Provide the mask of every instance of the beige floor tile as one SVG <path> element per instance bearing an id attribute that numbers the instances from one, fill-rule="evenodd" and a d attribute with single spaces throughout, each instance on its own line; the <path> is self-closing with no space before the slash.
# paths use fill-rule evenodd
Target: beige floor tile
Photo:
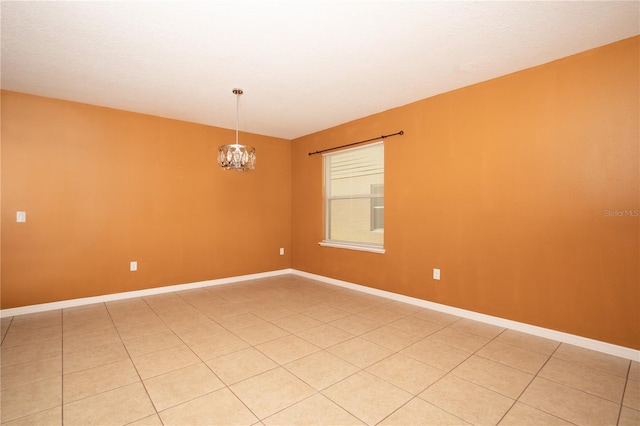
<path id="1" fill-rule="evenodd" d="M 428 309 L 423 308 L 411 315 L 415 317 L 427 321 L 447 326 L 461 319 L 461 317 L 446 313 Z"/>
<path id="2" fill-rule="evenodd" d="M 320 351 L 295 361 L 286 365 L 285 368 L 317 390 L 321 390 L 336 383 L 345 378 L 354 374 L 361 369 L 325 351 Z"/>
<path id="3" fill-rule="evenodd" d="M 143 380 L 199 363 L 201 361 L 187 346 L 182 345 L 134 357 L 132 359 L 137 370 L 140 376 Z"/>
<path id="4" fill-rule="evenodd" d="M 422 337 L 411 333 L 387 326 L 383 326 L 362 335 L 361 338 L 389 349 L 395 352 L 402 350 L 422 339 Z"/>
<path id="5" fill-rule="evenodd" d="M 363 339 L 359 337 L 356 337 L 327 349 L 327 351 L 361 368 L 365 368 L 393 354 L 394 351 Z"/>
<path id="6" fill-rule="evenodd" d="M 445 425 L 469 425 L 469 423 L 419 398 L 414 398 L 382 421 L 378 425 L 393 426 L 421 426 L 428 425 L 432 426 Z"/>
<path id="7" fill-rule="evenodd" d="M 175 329 L 184 328 L 191 324 L 195 324 L 206 321 L 210 319 L 205 315 L 189 305 L 188 309 L 180 310 L 175 310 L 165 314 L 158 313 L 160 319 L 166 323 L 170 328 Z"/>
<path id="8" fill-rule="evenodd" d="M 88 349 L 98 346 L 106 345 L 112 343 L 116 343 L 121 341 L 120 337 L 115 327 L 111 327 L 82 334 L 63 335 L 63 349 L 65 353 Z"/>
<path id="9" fill-rule="evenodd" d="M 60 324 L 48 327 L 36 328 L 25 330 L 19 330 L 12 327 L 9 328 L 2 343 L 2 347 L 5 348 L 41 343 L 40 342 L 53 339 L 62 339 L 62 328 Z"/>
<path id="10" fill-rule="evenodd" d="M 127 426 L 163 426 L 162 422 L 157 414 L 156 414 L 149 416 L 128 424 Z"/>
<path id="11" fill-rule="evenodd" d="M 231 332 L 224 332 L 191 345 L 189 346 L 196 354 L 199 358 L 205 361 L 224 355 L 226 355 L 249 347 L 248 343 L 241 339 Z"/>
<path id="12" fill-rule="evenodd" d="M 205 287 L 203 288 L 199 288 L 183 290 L 176 293 L 179 297 L 191 304 L 194 305 L 194 301 L 195 302 L 199 300 L 208 299 L 221 301 L 222 299 L 216 296 L 212 293 Z"/>
<path id="13" fill-rule="evenodd" d="M 62 405 L 62 377 L 55 377 L 55 378 L 43 380 L 25 385 L 0 391 L 0 422 L 3 423 L 30 415 Z"/>
<path id="14" fill-rule="evenodd" d="M 623 401 L 623 405 L 632 409 L 640 411 L 640 382 L 633 380 L 628 380 L 626 384 Z"/>
<path id="15" fill-rule="evenodd" d="M 247 312 L 243 313 L 225 316 L 215 320 L 219 323 L 224 327 L 232 331 L 252 326 L 261 325 L 267 324 L 267 321 L 251 313 Z"/>
<path id="16" fill-rule="evenodd" d="M 138 302 L 115 304 L 117 305 L 108 305 L 107 308 L 109 310 L 110 316 L 116 326 L 132 323 L 136 323 L 152 321 L 156 319 L 157 315 L 145 302 L 138 298 Z"/>
<path id="17" fill-rule="evenodd" d="M 155 334 L 163 332 L 170 331 L 170 328 L 160 319 L 159 318 L 146 322 L 126 324 L 117 327 L 118 332 L 122 340 L 129 340 L 149 334 Z"/>
<path id="18" fill-rule="evenodd" d="M 621 377 L 617 376 L 579 364 L 552 357 L 545 365 L 537 376 L 548 379 L 611 401 L 618 403 L 622 401 L 623 394 L 625 386 L 625 379 Z"/>
<path id="19" fill-rule="evenodd" d="M 636 361 L 631 361 L 631 362 L 628 375 L 628 380 L 632 380 L 638 382 L 640 382 L 640 362 Z"/>
<path id="20" fill-rule="evenodd" d="M 345 331 L 354 335 L 360 335 L 380 327 L 383 325 L 381 322 L 358 315 L 351 315 L 331 322 L 330 325 Z"/>
<path id="21" fill-rule="evenodd" d="M 262 423 L 268 426 L 284 425 L 282 426 L 297 425 L 303 426 L 312 425 L 363 425 L 365 424 L 321 394 L 316 394 L 295 404 L 264 420 Z"/>
<path id="22" fill-rule="evenodd" d="M 451 328 L 457 330 L 482 337 L 492 339 L 496 337 L 501 333 L 505 331 L 505 328 L 468 319 L 463 318 L 450 325 Z"/>
<path id="23" fill-rule="evenodd" d="M 434 342 L 442 344 L 470 353 L 474 353 L 488 343 L 491 339 L 471 334 L 448 327 L 434 333 L 424 339 Z"/>
<path id="24" fill-rule="evenodd" d="M 385 309 L 396 311 L 408 315 L 414 314 L 422 309 L 418 306 L 412 304 L 396 301 L 392 301 L 384 305 Z"/>
<path id="25" fill-rule="evenodd" d="M 167 328 L 167 331 L 152 334 L 148 334 L 128 340 L 123 342 L 128 352 L 131 357 L 142 355 L 153 352 L 178 346 L 182 346 L 184 344 L 180 338 L 174 334 L 175 333 Z"/>
<path id="26" fill-rule="evenodd" d="M 550 356 L 560 344 L 560 342 L 529 334 L 513 330 L 507 330 L 495 338 L 495 341 L 535 352 L 536 352 Z"/>
<path id="27" fill-rule="evenodd" d="M 141 298 L 153 309 L 168 306 L 173 306 L 180 303 L 185 303 L 183 299 L 179 297 L 176 293 L 173 292 L 169 293 L 164 293 L 147 296 Z"/>
<path id="28" fill-rule="evenodd" d="M 408 347 L 400 352 L 405 355 L 444 371 L 450 371 L 470 356 L 470 354 L 461 350 L 453 348 L 449 346 L 432 341 L 426 338 Z"/>
<path id="29" fill-rule="evenodd" d="M 276 319 L 271 322 L 283 329 L 291 333 L 297 333 L 323 324 L 322 322 L 316 319 L 303 314 L 295 313 L 295 314 L 288 316 Z"/>
<path id="30" fill-rule="evenodd" d="M 447 375 L 419 395 L 419 397 L 468 422 L 475 424 L 496 424 L 513 405 L 514 400 L 506 397 L 490 390 L 452 375 Z"/>
<path id="31" fill-rule="evenodd" d="M 53 338 L 55 339 L 44 340 L 40 342 L 19 346 L 7 347 L 6 349 L 4 346 L 0 347 L 0 359 L 2 368 L 12 365 L 32 361 L 43 358 L 49 358 L 62 353 L 62 339 L 58 338 Z"/>
<path id="32" fill-rule="evenodd" d="M 315 392 L 312 388 L 296 377 L 287 371 L 280 367 L 266 372 L 230 386 L 231 391 L 260 419 L 263 419 L 310 396 Z"/>
<path id="33" fill-rule="evenodd" d="M 257 349 L 279 364 L 283 365 L 300 358 L 321 350 L 320 348 L 294 335 L 288 335 L 256 346 Z"/>
<path id="34" fill-rule="evenodd" d="M 603 353 L 563 343 L 553 354 L 552 359 L 556 358 L 575 363 L 578 363 L 594 369 L 600 370 L 626 379 L 629 368 L 630 360 Z"/>
<path id="35" fill-rule="evenodd" d="M 594 425 L 615 424 L 617 420 L 619 405 L 612 402 L 575 389 L 540 377 L 536 377 L 522 395 L 519 400 L 528 405 L 575 424 L 586 425 Z"/>
<path id="36" fill-rule="evenodd" d="M 207 364 L 215 373 L 219 377 L 228 385 L 233 384 L 257 375 L 269 370 L 273 369 L 278 366 L 275 362 L 253 347 L 251 347 L 233 353 L 209 360 Z"/>
<path id="37" fill-rule="evenodd" d="M 149 416 L 155 413 L 153 406 L 141 383 L 136 383 L 95 395 L 90 397 L 63 405 L 63 422 L 65 426 L 72 425 L 123 425 Z"/>
<path id="38" fill-rule="evenodd" d="M 639 411 L 623 406 L 620 413 L 619 419 L 618 426 L 635 426 L 640 425 L 640 411 Z"/>
<path id="39" fill-rule="evenodd" d="M 322 325 L 305 330 L 297 333 L 298 336 L 319 347 L 326 348 L 330 347 L 354 337 L 352 334 L 328 324 L 322 324 Z"/>
<path id="40" fill-rule="evenodd" d="M 358 315 L 363 317 L 369 319 L 386 324 L 396 321 L 403 318 L 407 316 L 403 313 L 396 311 L 387 309 L 383 306 L 372 308 L 358 313 Z"/>
<path id="41" fill-rule="evenodd" d="M 226 329 L 217 323 L 211 320 L 207 320 L 207 321 L 195 324 L 191 324 L 185 328 L 174 328 L 174 332 L 188 345 L 191 345 L 215 336 L 215 335 L 227 332 Z"/>
<path id="42" fill-rule="evenodd" d="M 289 309 L 285 308 L 281 306 L 274 306 L 266 308 L 259 309 L 252 311 L 252 314 L 265 320 L 272 322 L 277 319 L 289 316 L 295 313 L 295 312 Z"/>
<path id="43" fill-rule="evenodd" d="M 66 374 L 91 368 L 119 361 L 128 359 L 129 356 L 124 346 L 121 342 L 117 342 L 68 353 L 65 353 L 63 359 L 63 373 Z"/>
<path id="44" fill-rule="evenodd" d="M 217 303 L 214 305 L 209 306 L 206 310 L 202 310 L 202 312 L 206 313 L 209 317 L 217 321 L 227 316 L 230 316 L 242 314 L 250 312 L 251 310 L 246 303 L 238 302 L 231 302 L 222 300 L 222 302 Z"/>
<path id="45" fill-rule="evenodd" d="M 224 385 L 218 378 L 204 363 L 200 363 L 145 380 L 144 384 L 157 411 L 161 411 L 199 397 L 224 387 Z"/>
<path id="46" fill-rule="evenodd" d="M 64 375 L 63 378 L 63 402 L 67 403 L 131 384 L 141 381 L 130 359 L 120 361 Z"/>
<path id="47" fill-rule="evenodd" d="M 320 321 L 325 322 L 331 322 L 344 317 L 351 315 L 351 313 L 337 308 L 325 305 L 319 305 L 304 311 L 303 313 Z"/>
<path id="48" fill-rule="evenodd" d="M 265 322 L 259 324 L 239 329 L 233 331 L 236 335 L 252 345 L 256 345 L 282 337 L 289 334 L 288 332 L 272 324 Z"/>
<path id="49" fill-rule="evenodd" d="M 14 388 L 41 380 L 61 377 L 62 373 L 62 354 L 58 354 L 51 357 L 38 359 L 19 364 L 7 366 L 0 369 L 0 382 L 2 389 Z"/>
<path id="50" fill-rule="evenodd" d="M 387 324 L 391 327 L 407 332 L 423 337 L 430 335 L 440 330 L 446 326 L 436 323 L 423 320 L 414 316 L 409 316 Z"/>
<path id="51" fill-rule="evenodd" d="M 63 322 L 63 332 L 65 336 L 83 334 L 106 329 L 114 328 L 115 325 L 109 316 L 103 317 L 89 318 L 72 322 L 65 319 Z"/>
<path id="52" fill-rule="evenodd" d="M 566 425 L 568 426 L 573 424 L 545 412 L 536 409 L 520 402 L 516 402 L 499 423 L 500 426 L 542 426 L 540 425 L 551 426 L 555 425 L 559 426 Z"/>
<path id="53" fill-rule="evenodd" d="M 411 394 L 369 373 L 362 371 L 339 382 L 322 391 L 323 394 L 367 424 L 376 424 L 406 403 L 412 398 Z"/>
<path id="54" fill-rule="evenodd" d="M 11 421 L 1 424 L 4 426 L 62 426 L 62 406 L 58 406 L 53 408 L 46 410 Z"/>
<path id="55" fill-rule="evenodd" d="M 54 326 L 62 326 L 62 311 L 59 309 L 55 310 L 15 316 L 12 322 L 10 321 L 6 322 L 7 326 L 11 322 L 11 325 L 16 331 L 28 329 L 42 328 Z M 2 324 L 6 324 L 4 320 Z"/>
<path id="56" fill-rule="evenodd" d="M 512 367 L 473 355 L 451 371 L 451 374 L 496 392 L 516 400 L 535 376 Z"/>
<path id="57" fill-rule="evenodd" d="M 380 304 L 375 301 L 363 299 L 359 297 L 354 297 L 335 303 L 330 303 L 331 306 L 343 311 L 353 314 L 360 313 L 378 306 Z"/>
<path id="58" fill-rule="evenodd" d="M 541 369 L 545 362 L 549 359 L 549 355 L 538 353 L 515 346 L 508 345 L 495 340 L 490 342 L 479 350 L 476 354 L 477 355 L 490 360 L 519 369 L 532 374 L 536 374 Z"/>
<path id="59" fill-rule="evenodd" d="M 82 305 L 63 309 L 62 313 L 64 321 L 76 321 L 80 322 L 89 319 L 101 317 L 108 317 L 108 312 L 104 303 L 94 303 L 96 304 Z"/>
<path id="60" fill-rule="evenodd" d="M 191 425 L 195 426 L 200 425 L 207 426 L 222 425 L 251 425 L 256 424 L 258 420 L 246 406 L 230 391 L 226 388 L 224 388 L 208 394 L 171 408 L 160 412 L 160 416 L 164 425 L 167 426 L 174 425 L 178 426 Z"/>
<path id="61" fill-rule="evenodd" d="M 191 321 L 196 322 L 204 321 L 203 319 L 194 317 L 194 314 L 198 314 L 200 312 L 190 304 L 176 296 L 176 300 L 172 302 L 155 306 L 150 305 L 153 311 L 164 321 L 165 319 L 170 320 L 180 320 L 179 316 L 183 316 Z"/>
<path id="62" fill-rule="evenodd" d="M 111 315 L 113 310 L 130 309 L 142 309 L 149 308 L 149 306 L 142 297 L 135 297 L 131 298 L 116 300 L 105 302 L 105 306 Z"/>
<path id="63" fill-rule="evenodd" d="M 445 375 L 445 372 L 413 359 L 400 354 L 395 354 L 367 368 L 366 371 L 375 375 L 414 395 L 418 394 Z"/>

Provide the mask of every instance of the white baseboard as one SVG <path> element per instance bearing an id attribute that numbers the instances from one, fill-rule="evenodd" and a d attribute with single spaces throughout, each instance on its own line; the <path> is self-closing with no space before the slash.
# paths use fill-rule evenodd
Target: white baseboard
<path id="1" fill-rule="evenodd" d="M 0 310 L 0 318 L 79 306 L 153 295 L 232 283 L 291 274 L 342 287 L 441 312 L 542 337 L 636 361 L 640 361 L 640 351 L 633 349 L 575 335 L 489 315 L 445 305 L 352 283 L 293 269 L 284 269 L 274 271 L 175 285 L 105 295 L 54 302 Z"/>
<path id="2" fill-rule="evenodd" d="M 636 361 L 640 361 L 640 351 L 633 349 L 575 335 L 528 324 L 445 305 L 386 291 L 368 287 L 297 270 L 292 270 L 293 274 L 303 277 L 390 299 L 458 316 L 464 318 L 478 321 L 550 339 Z"/>
<path id="3" fill-rule="evenodd" d="M 83 298 L 74 299 L 0 310 L 0 318 L 27 314 L 80 306 L 85 305 L 153 295 L 186 290 L 219 285 L 228 284 L 245 281 L 284 275 L 293 273 L 292 269 L 283 269 L 274 271 L 204 281 L 198 282 L 158 287 L 148 289 L 126 292 Z"/>

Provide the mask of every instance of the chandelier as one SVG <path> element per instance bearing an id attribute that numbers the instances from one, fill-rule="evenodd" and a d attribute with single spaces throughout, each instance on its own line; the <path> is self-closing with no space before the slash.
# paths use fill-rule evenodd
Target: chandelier
<path id="1" fill-rule="evenodd" d="M 236 96 L 236 127 L 235 144 L 227 144 L 219 147 L 218 160 L 219 165 L 224 169 L 229 170 L 234 170 L 245 171 L 254 169 L 256 158 L 255 149 L 249 146 L 238 144 L 238 124 L 239 98 L 243 93 L 243 89 L 236 88 L 232 91 Z"/>

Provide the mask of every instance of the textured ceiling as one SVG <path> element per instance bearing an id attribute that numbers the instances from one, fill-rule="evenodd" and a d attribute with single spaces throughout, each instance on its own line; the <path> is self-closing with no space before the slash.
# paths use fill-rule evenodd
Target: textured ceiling
<path id="1" fill-rule="evenodd" d="M 240 101 L 240 130 L 291 139 L 424 98 L 540 64 L 639 34 L 640 30 L 639 1 L 500 2 L 376 1 L 234 1 L 194 2 L 17 2 L 1 1 L 1 84 L 3 89 L 93 104 L 228 128 L 236 128 L 234 87 L 245 89 Z"/>

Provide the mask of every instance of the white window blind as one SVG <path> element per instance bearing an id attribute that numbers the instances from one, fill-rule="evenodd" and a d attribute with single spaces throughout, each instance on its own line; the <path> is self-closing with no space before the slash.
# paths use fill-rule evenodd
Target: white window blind
<path id="1" fill-rule="evenodd" d="M 382 141 L 366 146 L 330 153 L 324 155 L 325 202 L 325 234 L 324 245 L 341 246 L 381 252 L 384 244 L 384 145 Z"/>

